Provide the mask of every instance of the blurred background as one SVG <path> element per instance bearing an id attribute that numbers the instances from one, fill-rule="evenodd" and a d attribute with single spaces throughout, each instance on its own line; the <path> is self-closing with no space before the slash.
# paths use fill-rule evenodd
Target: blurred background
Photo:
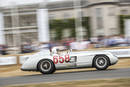
<path id="1" fill-rule="evenodd" d="M 51 49 L 54 47 L 65 48 L 77 50 L 89 49 L 98 48 L 117 47 L 121 47 L 130 46 L 130 0 L 0 0 L 0 54 L 3 55 L 9 54 L 28 53 L 35 52 L 42 49 Z"/>

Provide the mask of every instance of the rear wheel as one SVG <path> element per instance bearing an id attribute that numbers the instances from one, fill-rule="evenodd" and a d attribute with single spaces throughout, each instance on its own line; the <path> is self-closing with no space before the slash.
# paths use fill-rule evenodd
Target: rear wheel
<path id="1" fill-rule="evenodd" d="M 39 71 L 43 74 L 51 74 L 55 72 L 55 66 L 53 62 L 51 61 L 53 60 L 46 59 L 45 60 L 41 60 L 38 65 L 38 67 Z"/>
<path id="2" fill-rule="evenodd" d="M 107 56 L 102 55 L 100 56 L 96 56 L 94 60 L 94 67 L 98 70 L 106 70 L 108 68 L 109 64 L 109 60 Z"/>

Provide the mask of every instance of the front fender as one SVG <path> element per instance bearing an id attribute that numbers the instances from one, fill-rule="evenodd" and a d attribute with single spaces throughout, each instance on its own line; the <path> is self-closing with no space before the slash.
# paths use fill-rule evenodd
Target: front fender
<path id="1" fill-rule="evenodd" d="M 24 70 L 28 71 L 27 70 L 33 71 L 37 71 L 37 69 L 38 71 L 37 66 L 40 60 L 45 59 L 51 59 L 52 61 L 51 56 L 47 55 L 42 56 L 44 55 L 32 55 L 32 57 L 31 55 L 27 61 L 24 61 L 26 62 L 22 65 L 21 70 L 26 71 Z"/>

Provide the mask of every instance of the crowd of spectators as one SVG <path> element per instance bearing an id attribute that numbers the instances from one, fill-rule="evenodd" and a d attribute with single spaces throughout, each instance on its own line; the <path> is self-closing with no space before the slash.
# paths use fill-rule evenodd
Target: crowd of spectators
<path id="1" fill-rule="evenodd" d="M 126 38 L 122 35 L 107 36 L 103 36 L 101 35 L 97 37 L 92 37 L 88 39 L 86 39 L 82 41 L 76 41 L 75 38 L 66 38 L 60 41 L 55 41 L 57 42 L 52 41 L 48 43 L 40 43 L 40 45 L 36 46 L 36 45 L 31 47 L 33 48 L 29 51 L 31 52 L 36 50 L 45 49 L 50 49 L 50 50 L 54 47 L 64 48 L 76 50 L 81 50 L 91 48 L 95 48 L 106 47 L 104 48 L 111 47 L 119 47 L 117 46 L 121 47 L 126 46 L 130 46 L 130 38 Z M 27 51 L 25 48 L 26 52 L 27 52 Z M 35 50 L 34 48 L 35 46 Z M 25 53 L 24 51 L 23 53 Z"/>
<path id="2" fill-rule="evenodd" d="M 127 38 L 122 35 L 107 36 L 103 36 L 101 35 L 97 37 L 92 37 L 88 39 L 86 39 L 82 41 L 77 41 L 73 38 L 66 38 L 60 41 L 55 41 L 40 43 L 34 42 L 36 43 L 26 43 L 22 44 L 20 48 L 21 50 L 20 54 L 21 53 L 29 53 L 37 51 L 43 49 L 50 49 L 50 51 L 53 47 L 66 48 L 66 49 L 81 50 L 91 48 L 95 48 L 106 47 L 104 48 L 111 47 L 115 47 L 119 46 L 121 47 L 126 46 L 130 46 L 130 38 Z M 0 45 L 0 54 L 5 55 L 7 54 L 7 46 L 3 45 Z"/>
<path id="3" fill-rule="evenodd" d="M 121 46 L 130 46 L 130 38 L 127 38 L 122 35 L 115 35 L 113 36 L 99 36 L 95 38 L 96 37 L 91 38 L 91 43 L 95 45 L 93 46 L 97 48 L 100 47 L 112 47 L 117 46 L 115 47 L 119 46 L 123 47 Z"/>

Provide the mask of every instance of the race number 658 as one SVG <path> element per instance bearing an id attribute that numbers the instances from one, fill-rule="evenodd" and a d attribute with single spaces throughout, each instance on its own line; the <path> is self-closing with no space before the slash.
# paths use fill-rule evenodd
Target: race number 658
<path id="1" fill-rule="evenodd" d="M 65 55 L 64 57 L 58 56 L 53 56 L 53 60 L 54 64 L 60 63 L 64 63 L 64 62 L 68 63 L 70 60 L 70 59 L 69 55 Z"/>

